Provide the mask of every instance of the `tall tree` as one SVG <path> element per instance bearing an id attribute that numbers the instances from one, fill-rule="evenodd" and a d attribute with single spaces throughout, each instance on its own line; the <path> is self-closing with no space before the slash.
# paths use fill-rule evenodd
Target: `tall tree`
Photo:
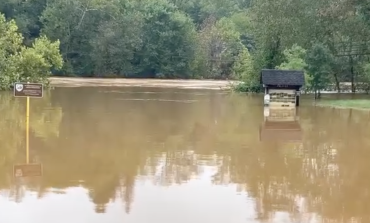
<path id="1" fill-rule="evenodd" d="M 306 57 L 306 62 L 307 64 L 306 69 L 311 78 L 311 82 L 310 84 L 315 93 L 315 98 L 320 97 L 320 91 L 326 88 L 330 80 L 330 74 L 332 73 L 332 69 L 333 57 L 329 49 L 324 45 L 320 43 L 316 43 L 312 48 L 308 50 Z"/>
<path id="2" fill-rule="evenodd" d="M 190 18 L 183 13 L 177 10 L 175 6 L 166 0 L 162 0 L 158 2 L 146 1 L 137 4 L 138 9 L 145 15 L 144 19 L 144 23 L 141 36 L 142 38 L 142 47 L 135 53 L 134 64 L 140 69 L 139 73 L 145 76 L 154 77 L 158 76 L 171 78 L 178 77 L 189 77 L 189 66 L 194 57 L 195 48 L 195 27 Z"/>

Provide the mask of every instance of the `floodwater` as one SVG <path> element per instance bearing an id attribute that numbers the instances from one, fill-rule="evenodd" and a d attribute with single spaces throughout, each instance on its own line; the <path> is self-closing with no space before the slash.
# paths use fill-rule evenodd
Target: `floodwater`
<path id="1" fill-rule="evenodd" d="M 142 88 L 58 88 L 47 93 L 43 99 L 31 99 L 30 122 L 30 162 L 42 164 L 43 172 L 41 177 L 13 178 L 13 165 L 26 163 L 25 99 L 14 99 L 10 93 L 0 93 L 0 222 L 9 223 L 204 223 L 272 223 L 370 222 L 370 136 L 370 112 L 313 107 L 311 99 L 304 99 L 294 118 L 296 130 L 288 130 L 283 140 L 260 136 L 267 122 L 264 116 L 273 112 L 264 110 L 262 97 L 230 94 L 221 91 Z M 294 140 L 288 135 L 294 131 Z M 282 130 L 275 126 L 275 132 Z"/>

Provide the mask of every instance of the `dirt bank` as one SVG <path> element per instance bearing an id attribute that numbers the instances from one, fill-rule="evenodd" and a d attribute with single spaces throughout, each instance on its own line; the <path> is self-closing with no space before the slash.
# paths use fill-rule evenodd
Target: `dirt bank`
<path id="1" fill-rule="evenodd" d="M 52 86 L 59 87 L 69 87 L 92 86 L 115 86 L 144 87 L 161 87 L 174 88 L 197 89 L 210 89 L 219 90 L 226 89 L 230 88 L 230 84 L 237 83 L 236 81 L 221 80 L 173 80 L 149 79 L 126 79 L 122 78 L 118 79 L 104 78 L 79 78 L 57 77 L 51 77 L 49 79 Z"/>

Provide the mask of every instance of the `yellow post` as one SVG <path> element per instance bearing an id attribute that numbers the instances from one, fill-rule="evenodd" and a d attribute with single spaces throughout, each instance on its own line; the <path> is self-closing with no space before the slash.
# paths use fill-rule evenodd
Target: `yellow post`
<path id="1" fill-rule="evenodd" d="M 26 114 L 26 160 L 28 165 L 29 163 L 29 120 L 30 104 L 30 97 L 27 97 Z"/>

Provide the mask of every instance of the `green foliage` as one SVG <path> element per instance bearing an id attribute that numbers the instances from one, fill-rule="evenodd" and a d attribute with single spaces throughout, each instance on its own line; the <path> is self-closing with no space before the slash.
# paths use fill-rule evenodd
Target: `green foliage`
<path id="1" fill-rule="evenodd" d="M 0 10 L 9 21 L 9 27 L 15 20 L 24 39 L 9 34 L 2 38 L 6 43 L 16 41 L 8 46 L 17 48 L 9 52 L 7 60 L 11 60 L 11 56 L 21 51 L 21 42 L 29 47 L 42 35 L 53 41 L 60 40 L 60 50 L 65 62 L 60 73 L 53 69 L 54 74 L 69 76 L 136 77 L 179 78 L 207 78 L 218 79 L 241 78 L 243 71 L 237 76 L 234 63 L 239 63 L 244 53 L 243 48 L 247 48 L 252 58 L 254 73 L 258 74 L 261 68 L 300 69 L 305 66 L 302 56 L 304 49 L 310 49 L 317 43 L 324 43 L 333 56 L 332 72 L 324 72 L 329 83 L 339 88 L 341 82 L 351 82 L 353 86 L 363 78 L 362 64 L 368 61 L 366 54 L 370 49 L 368 38 L 370 31 L 369 1 L 331 0 L 326 1 L 318 0 L 307 1 L 303 0 L 289 1 L 289 5 L 285 0 L 260 0 L 256 1 L 244 0 L 231 0 L 226 2 L 219 0 L 162 0 L 153 2 L 148 0 L 137 1 L 129 0 L 38 0 L 26 1 L 2 0 L 0 4 Z M 1 69 L 14 75 L 13 79 L 21 75 L 14 71 L 16 67 L 3 65 Z M 33 69 L 49 66 L 36 57 L 37 65 Z M 29 50 L 22 50 L 29 58 L 36 53 Z M 9 76 L 0 80 L 9 82 Z M 0 63 L 7 64 L 3 58 Z"/>
<path id="2" fill-rule="evenodd" d="M 246 82 L 240 82 L 242 83 L 238 83 L 232 86 L 232 90 L 236 92 L 243 92 L 254 93 L 258 93 L 262 91 L 262 87 L 258 84 L 254 85 L 250 83 Z"/>
<path id="3" fill-rule="evenodd" d="M 253 64 L 253 60 L 250 54 L 246 48 L 244 48 L 240 54 L 238 56 L 233 66 L 233 77 L 237 79 L 242 79 L 240 80 L 252 82 L 253 78 L 254 70 Z"/>
<path id="4" fill-rule="evenodd" d="M 63 61 L 61 56 L 59 53 L 59 41 L 51 42 L 44 36 L 41 37 L 36 39 L 31 48 L 27 47 L 22 47 L 18 61 L 18 73 L 23 80 L 42 82 L 46 81 L 51 74 L 51 69 L 61 69 L 63 65 Z"/>
<path id="5" fill-rule="evenodd" d="M 357 88 L 368 93 L 370 92 L 370 63 L 368 62 L 364 62 L 358 66 L 361 66 L 358 68 L 360 72 L 359 73 Z"/>
<path id="6" fill-rule="evenodd" d="M 32 45 L 32 47 L 27 47 L 22 44 L 23 36 L 18 33 L 18 29 L 13 19 L 7 23 L 4 16 L 0 14 L 0 31 L 2 34 L 0 37 L 0 89 L 4 90 L 10 88 L 13 83 L 19 81 L 29 81 L 46 82 L 51 73 L 51 69 L 59 69 L 63 66 L 63 61 L 59 51 L 59 42 L 50 42 L 44 35 L 36 39 Z"/>
<path id="7" fill-rule="evenodd" d="M 203 22 L 202 27 L 197 36 L 198 44 L 196 55 L 197 55 L 194 68 L 197 72 L 202 74 L 202 77 L 209 78 L 227 78 L 231 77 L 232 69 L 232 65 L 244 47 L 240 40 L 240 34 L 236 30 L 235 24 L 230 20 L 225 18 L 218 21 L 214 18 L 210 17 Z"/>
<path id="8" fill-rule="evenodd" d="M 327 47 L 320 43 L 316 43 L 312 48 L 308 50 L 306 57 L 306 62 L 307 64 L 306 69 L 310 77 L 310 84 L 312 88 L 315 92 L 322 90 L 329 84 L 330 79 L 330 75 L 332 71 L 333 56 L 332 55 Z"/>
<path id="9" fill-rule="evenodd" d="M 306 56 L 306 50 L 296 44 L 294 44 L 290 49 L 286 49 L 283 53 L 285 58 L 285 62 L 284 62 L 279 66 L 275 67 L 278 69 L 285 70 L 304 70 L 305 72 L 305 84 L 304 89 L 307 91 L 311 89 L 310 85 L 312 81 L 310 75 L 308 74 L 306 69 L 307 65 L 305 60 Z"/>
<path id="10" fill-rule="evenodd" d="M 233 87 L 234 90 L 238 92 L 260 92 L 259 73 L 255 68 L 253 59 L 249 52 L 247 48 L 244 48 L 241 53 L 240 53 L 233 66 L 232 71 L 233 77 L 242 81 L 242 82 L 234 86 Z"/>
<path id="11" fill-rule="evenodd" d="M 370 82 L 370 63 L 364 63 L 363 66 L 363 77 L 362 81 L 366 82 Z"/>
<path id="12" fill-rule="evenodd" d="M 284 53 L 285 59 L 285 63 L 284 61 L 281 65 L 277 66 L 277 69 L 290 70 L 303 70 L 307 65 L 304 59 L 305 59 L 306 54 L 306 50 L 299 46 L 295 44 L 292 47 L 292 48 L 284 50 L 283 55 Z"/>
<path id="13" fill-rule="evenodd" d="M 251 23 L 250 18 L 246 12 L 239 12 L 241 13 L 236 13 L 231 16 L 230 19 L 234 24 L 235 26 L 236 31 L 240 34 L 240 39 L 243 45 L 248 48 L 248 50 L 252 51 L 255 50 L 255 42 L 253 39 L 251 31 Z"/>
<path id="14" fill-rule="evenodd" d="M 357 1 L 357 6 L 359 9 L 360 14 L 362 18 L 363 19 L 364 19 L 369 26 L 370 24 L 370 1 L 368 0 L 360 0 L 362 1 Z"/>
<path id="15" fill-rule="evenodd" d="M 138 73 L 145 73 L 155 77 L 157 74 L 164 74 L 168 77 L 176 77 L 180 74 L 188 76 L 189 74 L 189 62 L 194 58 L 195 46 L 194 42 L 196 33 L 194 24 L 192 22 L 185 14 L 176 10 L 174 5 L 170 4 L 166 1 L 155 2 L 149 1 L 145 6 L 143 12 L 150 17 L 145 18 L 143 29 L 143 39 L 142 37 L 143 44 L 138 54 L 141 56 L 145 55 L 146 59 L 141 61 L 137 64 L 141 69 Z"/>

